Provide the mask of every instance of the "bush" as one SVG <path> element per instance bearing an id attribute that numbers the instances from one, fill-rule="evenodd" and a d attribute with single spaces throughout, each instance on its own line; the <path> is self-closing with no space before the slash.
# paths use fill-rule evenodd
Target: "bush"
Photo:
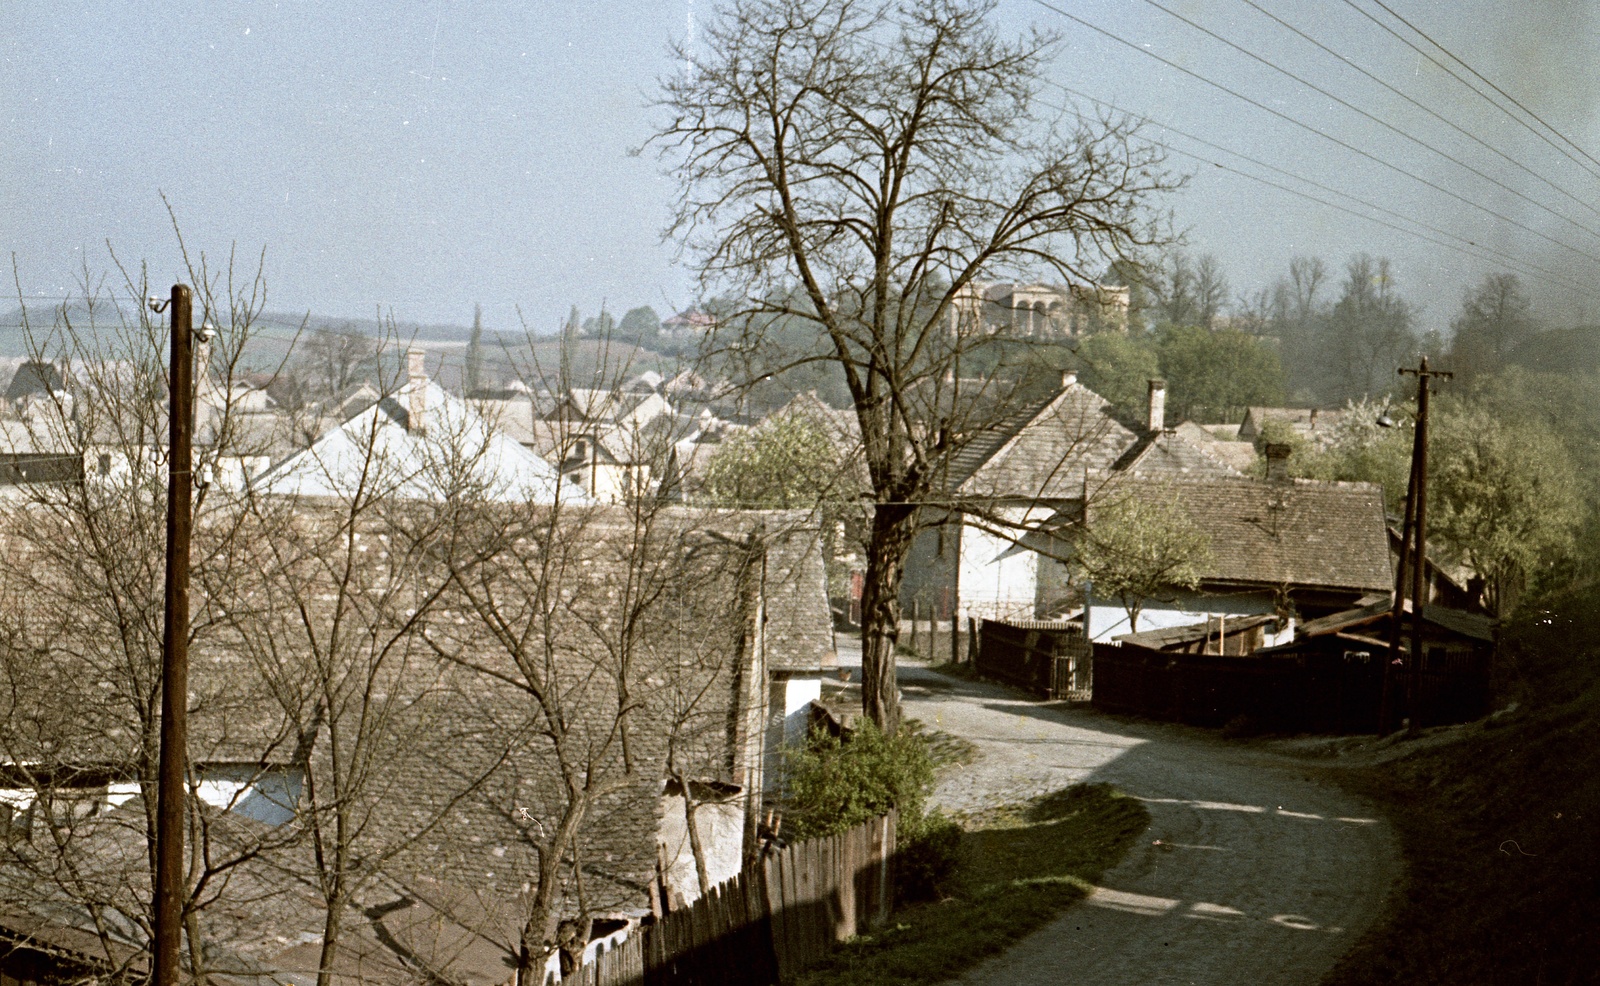
<path id="1" fill-rule="evenodd" d="M 824 730 L 814 730 L 804 747 L 788 754 L 788 805 L 795 838 L 803 840 L 842 832 L 894 809 L 898 810 L 896 870 L 897 891 L 906 900 L 934 895 L 955 870 L 961 828 L 936 811 L 925 815 L 924 806 L 934 780 L 934 763 L 925 738 L 908 729 L 890 738 L 868 720 L 864 720 L 844 740 Z"/>
<path id="2" fill-rule="evenodd" d="M 886 736 L 869 720 L 864 719 L 844 740 L 823 730 L 813 730 L 804 746 L 787 754 L 787 779 L 789 812 L 795 838 L 803 840 L 842 832 L 895 808 L 900 812 L 902 830 L 920 823 L 926 797 L 932 786 L 934 773 L 931 757 L 922 738 L 906 730 L 893 737 Z"/>
<path id="3" fill-rule="evenodd" d="M 923 817 L 914 830 L 904 825 L 897 833 L 898 842 L 894 873 L 897 899 L 903 901 L 924 900 L 939 897 L 956 873 L 962 829 L 956 822 L 935 809 Z"/>

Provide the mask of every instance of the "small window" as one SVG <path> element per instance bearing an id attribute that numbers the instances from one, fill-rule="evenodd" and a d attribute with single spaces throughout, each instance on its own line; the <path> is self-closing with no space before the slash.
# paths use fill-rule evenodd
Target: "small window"
<path id="1" fill-rule="evenodd" d="M 110 452 L 101 452 L 98 457 L 98 469 L 101 476 L 109 475 L 111 468 L 111 464 L 112 458 Z"/>

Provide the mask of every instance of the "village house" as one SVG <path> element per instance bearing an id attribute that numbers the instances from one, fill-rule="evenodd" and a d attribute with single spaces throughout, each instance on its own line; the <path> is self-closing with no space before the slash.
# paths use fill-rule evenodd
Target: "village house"
<path id="1" fill-rule="evenodd" d="M 937 526 L 919 535 L 907 563 L 901 603 L 938 618 L 1032 619 L 1058 616 L 1082 607 L 1081 594 L 1066 577 L 1067 569 L 1040 552 L 1045 531 L 1081 511 L 1083 502 L 1112 477 L 1240 476 L 1236 470 L 1165 424 L 1165 381 L 1151 380 L 1143 420 L 1130 422 L 1120 419 L 1111 404 L 1066 372 L 1057 390 L 1021 404 L 1016 411 L 967 439 L 951 461 L 945 488 L 956 505 Z"/>
<path id="2" fill-rule="evenodd" d="M 1206 536 L 1209 548 L 1195 569 L 1199 582 L 1195 589 L 1172 588 L 1142 602 L 1138 625 L 1133 627 L 1123 601 L 1096 593 L 1092 584 L 1086 587 L 1085 627 L 1091 641 L 1102 642 L 1127 634 L 1244 617 L 1275 616 L 1279 625 L 1263 641 L 1270 646 L 1290 639 L 1295 621 L 1319 617 L 1348 608 L 1371 593 L 1388 591 L 1393 586 L 1381 488 L 1373 484 L 1290 479 L 1280 475 L 1264 480 L 1220 476 L 1122 480 L 1103 489 L 1099 505 L 1091 500 L 1083 523 L 1092 531 L 1098 509 L 1120 497 L 1162 498 L 1179 504 L 1192 525 Z M 1064 540 L 1059 551 L 1070 553 L 1070 540 Z"/>
<path id="3" fill-rule="evenodd" d="M 763 799 L 778 781 L 780 743 L 798 738 L 833 651 L 816 532 L 797 514 L 662 510 L 640 543 L 636 517 L 612 507 L 567 507 L 543 536 L 535 514 L 501 550 L 504 561 L 475 581 L 446 582 L 438 547 L 408 542 L 385 514 L 350 532 L 338 500 L 302 498 L 288 522 L 241 540 L 267 557 L 296 559 L 289 569 L 245 565 L 246 576 L 213 588 L 208 604 L 254 622 L 213 621 L 198 631 L 191 654 L 190 754 L 217 858 L 244 855 L 202 917 L 207 961 L 242 978 L 308 984 L 321 961 L 322 911 L 313 893 L 317 874 L 304 831 L 311 781 L 336 767 L 327 757 L 330 732 L 357 728 L 275 667 L 295 668 L 347 599 L 408 658 L 385 669 L 373 683 L 391 743 L 373 764 L 380 773 L 348 796 L 361 824 L 361 855 L 384 860 L 352 899 L 335 965 L 337 976 L 492 984 L 508 979 L 538 853 L 563 804 L 556 755 L 530 715 L 534 697 L 516 683 L 527 671 L 483 616 L 485 606 L 536 631 L 545 681 L 567 708 L 571 764 L 606 784 L 579 825 L 574 846 L 583 910 L 599 917 L 594 936 L 617 935 L 663 899 L 692 900 L 700 890 L 687 827 L 693 818 L 712 882 L 729 877 L 758 845 Z M 103 972 L 138 960 L 141 931 L 131 920 L 148 888 L 143 801 L 128 762 L 138 733 L 115 726 L 116 698 L 92 667 L 94 642 L 72 638 L 73 614 L 52 604 L 17 609 L 52 581 L 44 557 L 0 576 L 6 634 L 0 661 L 41 670 L 23 679 L 38 700 L 0 706 L 0 784 L 9 853 L 0 862 L 0 936 L 18 945 L 0 965 L 42 961 Z M 557 608 L 529 608 L 537 588 L 524 580 L 549 552 L 559 553 L 564 582 Z M 39 879 L 40 870 L 60 872 L 59 850 L 103 876 L 110 895 L 85 899 L 75 883 Z M 407 622 L 430 580 L 445 588 L 422 620 Z M 13 525 L 2 535 L 7 558 L 26 559 L 29 544 Z M 478 523 L 494 525 L 502 512 L 543 508 L 486 504 Z M 61 707 L 106 709 L 107 716 L 54 718 Z M 348 581 L 318 559 L 352 559 Z M 568 881 L 563 915 L 580 906 Z"/>
<path id="4" fill-rule="evenodd" d="M 581 489 L 564 482 L 556 468 L 493 426 L 463 400 L 447 392 L 425 375 L 422 351 L 413 350 L 407 353 L 407 380 L 397 390 L 364 407 L 310 444 L 253 478 L 252 488 L 271 495 L 348 498 L 357 495 L 423 500 L 442 500 L 465 497 L 494 501 L 550 503 L 557 499 L 588 499 Z"/>

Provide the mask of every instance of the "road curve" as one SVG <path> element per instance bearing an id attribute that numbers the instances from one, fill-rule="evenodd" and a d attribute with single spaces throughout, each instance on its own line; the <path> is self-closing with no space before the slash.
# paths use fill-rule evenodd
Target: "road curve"
<path id="1" fill-rule="evenodd" d="M 1107 781 L 1145 802 L 1153 820 L 1148 832 L 1089 898 L 1005 952 L 976 966 L 956 981 L 971 986 L 1190 984 L 1201 986 L 1316 984 L 1382 913 L 1401 865 L 1391 828 L 1359 798 L 1313 779 L 1292 759 L 1222 741 L 1207 733 L 1182 727 L 1131 723 L 1084 710 L 1027 701 L 1008 689 L 941 676 L 913 665 L 900 669 L 906 715 L 975 743 L 976 761 L 945 776 L 933 801 L 954 812 L 999 802 L 1014 802 L 1079 781 Z"/>

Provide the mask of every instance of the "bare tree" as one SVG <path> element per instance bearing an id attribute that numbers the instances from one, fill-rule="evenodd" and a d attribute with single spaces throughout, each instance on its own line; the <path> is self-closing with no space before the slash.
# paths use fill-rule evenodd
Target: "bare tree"
<path id="1" fill-rule="evenodd" d="M 60 307 L 48 328 L 23 313 L 35 360 L 57 364 L 67 385 L 36 402 L 8 429 L 81 464 L 69 479 L 18 486 L 0 509 L 7 565 L 0 577 L 0 674 L 8 689 L 0 707 L 0 755 L 13 797 L 9 821 L 27 830 L 24 838 L 8 841 L 3 872 L 9 901 L 44 908 L 93 931 L 112 974 L 125 973 L 151 932 L 163 612 L 161 561 L 165 518 L 167 326 L 144 305 L 152 287 L 143 271 L 120 266 L 121 291 L 106 292 L 103 280 L 84 276 L 81 300 Z M 193 568 L 195 608 L 189 629 L 190 650 L 207 665 L 227 651 L 228 625 L 211 594 L 245 575 L 234 563 L 244 531 L 237 501 L 240 463 L 261 455 L 272 438 L 243 430 L 236 401 L 247 347 L 264 298 L 261 277 L 228 266 L 212 271 L 203 255 L 187 266 L 201 317 L 216 328 L 197 375 Z M 231 970 L 204 946 L 228 938 L 225 930 L 207 928 L 222 897 L 247 863 L 293 843 L 294 830 L 242 828 L 223 817 L 293 746 L 292 736 L 269 722 L 243 741 L 226 727 L 265 697 L 250 681 L 203 674 L 192 681 L 190 784 L 212 781 L 204 765 L 222 759 L 263 764 L 263 770 L 231 778 L 237 798 L 220 804 L 191 801 L 183 915 L 190 968 L 196 977 Z"/>
<path id="2" fill-rule="evenodd" d="M 378 365 L 378 345 L 375 339 L 352 324 L 336 327 L 319 327 L 305 343 L 297 372 L 309 380 L 316 393 L 322 397 L 337 396 L 353 384 L 376 378 Z"/>
<path id="3" fill-rule="evenodd" d="M 1161 238 L 1146 206 L 1172 184 L 1159 152 L 1139 142 L 1127 120 L 1081 119 L 1064 132 L 1054 127 L 1037 102 L 1041 68 L 1056 39 L 1037 30 L 1016 41 L 1002 39 L 990 22 L 991 0 L 920 0 L 902 4 L 845 0 L 738 0 L 724 7 L 682 59 L 690 68 L 662 82 L 661 105 L 668 117 L 654 141 L 685 188 L 670 235 L 683 237 L 697 256 L 705 295 L 730 294 L 732 311 L 714 342 L 728 351 L 767 355 L 766 368 L 825 361 L 841 368 L 856 413 L 874 506 L 863 600 L 864 710 L 889 733 L 899 723 L 894 663 L 904 562 L 927 505 L 939 498 L 951 460 L 1013 406 L 1019 382 L 994 372 L 962 393 L 960 367 L 996 366 L 997 341 L 974 304 L 981 280 L 1049 276 L 1090 284 L 1109 258 L 1123 258 Z M 810 328 L 803 345 L 789 347 L 770 329 L 784 321 Z"/>

